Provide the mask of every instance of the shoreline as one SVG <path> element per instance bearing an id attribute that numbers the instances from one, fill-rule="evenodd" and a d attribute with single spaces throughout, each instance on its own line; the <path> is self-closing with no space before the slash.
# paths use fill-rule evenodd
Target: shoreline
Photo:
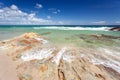
<path id="1" fill-rule="evenodd" d="M 50 40 L 50 39 L 36 33 L 30 32 L 32 33 L 26 33 L 22 35 L 9 40 L 1 41 L 0 44 L 0 54 L 3 54 L 10 58 L 14 63 L 17 67 L 16 69 L 17 77 L 19 80 L 22 79 L 32 79 L 30 80 L 39 79 L 45 80 L 52 79 L 54 80 L 61 79 L 63 80 L 63 78 L 67 80 L 73 79 L 77 80 L 80 79 L 84 80 L 87 78 L 89 78 L 91 80 L 95 79 L 98 80 L 104 79 L 109 80 L 115 80 L 120 79 L 119 75 L 120 75 L 119 71 L 120 71 L 119 66 L 120 68 L 120 64 L 119 62 L 120 60 L 118 56 L 120 55 L 120 54 L 118 54 L 120 50 L 118 48 L 112 47 L 115 46 L 114 44 L 110 44 L 113 45 L 113 46 L 108 46 L 107 47 L 106 40 L 109 40 L 107 43 L 111 43 L 113 39 L 119 39 L 119 37 L 110 36 L 106 35 L 100 35 L 96 34 L 92 35 L 77 35 L 77 37 L 79 37 L 83 40 L 87 40 L 87 43 L 83 44 L 83 42 L 82 40 L 81 46 L 75 46 L 77 45 L 66 43 L 65 45 L 64 43 L 60 45 L 58 44 L 56 44 Z M 105 41 L 104 45 L 101 46 L 95 43 L 93 43 L 94 41 L 92 43 L 88 41 L 90 39 L 91 42 L 91 40 L 94 40 L 98 42 L 102 40 L 103 41 L 104 40 Z M 42 78 L 37 77 L 38 73 L 41 77 Z M 47 75 L 48 73 L 50 77 L 45 76 Z M 104 68 L 102 67 L 101 66 L 101 65 L 105 66 Z M 102 44 L 104 43 L 100 43 L 98 44 Z M 111 70 L 109 69 L 110 67 L 111 69 Z M 96 45 L 91 45 L 94 44 Z M 69 78 L 68 76 L 69 73 Z M 1 72 L 0 74 L 1 76 Z"/>

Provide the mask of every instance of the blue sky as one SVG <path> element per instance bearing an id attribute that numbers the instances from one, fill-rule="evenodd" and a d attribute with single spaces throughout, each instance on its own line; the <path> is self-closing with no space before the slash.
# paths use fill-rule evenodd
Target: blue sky
<path id="1" fill-rule="evenodd" d="M 40 25 L 38 24 L 42 25 L 47 24 L 45 25 L 51 24 L 49 25 L 58 24 L 65 25 L 63 24 L 74 25 L 90 25 L 88 24 L 95 25 L 109 25 L 109 24 L 113 25 L 120 24 L 120 0 L 0 0 L 0 23 L 1 25 L 6 24 L 31 24 L 36 25 L 34 24 Z"/>

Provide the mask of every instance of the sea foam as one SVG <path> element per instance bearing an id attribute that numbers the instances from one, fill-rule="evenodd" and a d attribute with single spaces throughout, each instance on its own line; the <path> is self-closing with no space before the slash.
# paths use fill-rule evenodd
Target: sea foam
<path id="1" fill-rule="evenodd" d="M 98 30 L 102 31 L 100 30 L 104 31 L 108 31 L 109 29 L 109 27 L 103 27 L 105 26 L 101 27 L 82 27 L 78 26 L 74 27 L 70 27 L 58 26 L 52 26 L 48 27 L 33 27 L 33 29 L 49 29 L 62 30 Z"/>
<path id="2" fill-rule="evenodd" d="M 120 59 L 119 60 L 120 53 L 119 52 L 105 48 L 98 48 L 98 49 L 101 53 L 101 55 L 102 58 L 99 57 L 95 58 L 97 57 L 92 58 L 91 61 L 93 63 L 97 65 L 103 65 L 107 67 L 109 67 L 120 73 L 120 61 L 119 63 Z M 101 59 L 103 58 L 104 58 L 105 59 Z"/>
<path id="3" fill-rule="evenodd" d="M 28 61 L 36 59 L 40 60 L 48 57 L 52 56 L 52 54 L 55 49 L 56 48 L 49 48 L 51 49 L 43 48 L 45 49 L 40 49 L 27 52 L 26 52 L 22 55 L 21 59 L 25 61 Z"/>

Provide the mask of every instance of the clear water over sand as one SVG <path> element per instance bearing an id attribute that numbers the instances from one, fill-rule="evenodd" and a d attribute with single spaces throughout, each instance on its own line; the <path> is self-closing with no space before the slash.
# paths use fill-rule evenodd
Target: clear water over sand
<path id="1" fill-rule="evenodd" d="M 85 29 L 80 30 L 78 29 L 82 29 L 78 27 L 76 28 L 72 27 L 68 27 L 71 28 L 67 30 L 65 26 L 65 29 L 59 28 L 62 26 L 58 26 L 58 29 L 55 27 L 50 28 L 51 26 L 44 28 L 45 27 L 40 28 L 42 27 L 23 27 L 25 26 L 19 27 L 15 26 L 9 27 L 10 26 L 4 27 L 1 26 L 0 29 L 0 40 L 9 39 L 20 35 L 24 33 L 30 32 L 34 32 L 38 33 L 42 35 L 48 39 L 52 42 L 58 44 L 62 44 L 60 43 L 67 44 L 74 44 L 79 45 L 83 44 L 83 45 L 87 43 L 90 44 L 102 44 L 100 43 L 109 45 L 112 44 L 119 44 L 114 42 L 120 42 L 120 40 L 113 40 L 112 42 L 108 40 L 105 40 L 103 41 L 99 39 L 100 40 L 96 41 L 95 38 L 91 38 L 88 36 L 86 35 L 101 34 L 102 34 L 114 36 L 120 36 L 120 32 L 114 31 L 109 31 L 103 30 L 101 29 L 105 27 L 100 28 L 100 26 L 97 31 L 97 27 L 95 30 L 91 28 L 87 30 L 87 26 Z"/>

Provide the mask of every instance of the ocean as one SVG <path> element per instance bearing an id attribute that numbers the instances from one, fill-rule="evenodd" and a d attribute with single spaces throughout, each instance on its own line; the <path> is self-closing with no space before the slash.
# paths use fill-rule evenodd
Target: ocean
<path id="1" fill-rule="evenodd" d="M 104 34 L 116 36 L 120 36 L 120 32 L 112 31 L 108 31 L 109 28 L 114 27 L 119 27 L 116 25 L 112 26 L 114 25 L 107 26 L 103 25 L 104 26 L 94 25 L 50 25 L 52 26 L 48 25 L 0 25 L 0 40 L 7 39 L 20 35 L 24 33 L 31 32 L 35 32 L 41 34 L 48 33 L 52 33 L 50 34 L 45 35 L 43 36 L 50 37 L 55 37 L 62 36 L 60 37 L 68 36 L 76 34 Z"/>
<path id="2" fill-rule="evenodd" d="M 4 40 L 13 38 L 20 35 L 25 34 L 23 33 L 33 32 L 37 33 L 47 38 L 52 42 L 57 44 L 66 43 L 64 44 L 69 43 L 73 43 L 79 45 L 81 45 L 81 43 L 84 44 L 84 42 L 81 42 L 81 41 L 80 37 L 86 35 L 101 34 L 109 35 L 114 36 L 120 36 L 120 32 L 118 31 L 110 31 L 107 29 L 114 27 L 119 27 L 117 26 L 111 26 L 113 25 L 108 26 L 102 25 L 104 26 L 94 25 L 50 25 L 52 26 L 48 25 L 1 25 L 0 28 L 0 40 Z M 105 43 L 107 42 L 105 41 L 104 41 Z"/>

